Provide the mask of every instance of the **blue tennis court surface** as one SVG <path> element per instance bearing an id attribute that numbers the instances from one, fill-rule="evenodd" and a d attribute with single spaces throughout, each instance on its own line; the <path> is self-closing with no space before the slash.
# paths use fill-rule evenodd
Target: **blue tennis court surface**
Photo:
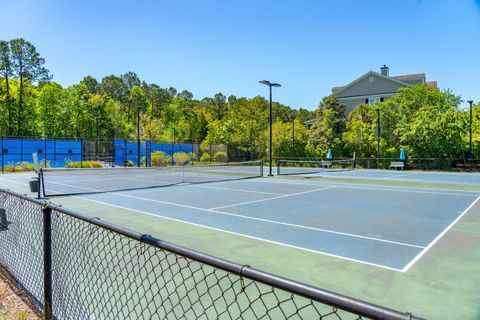
<path id="1" fill-rule="evenodd" d="M 186 184 L 170 187 L 85 195 L 80 197 L 89 201 L 137 211 L 139 220 L 145 214 L 174 220 L 309 251 L 400 271 L 407 271 L 479 198 L 478 192 L 375 186 L 336 183 L 302 182 L 280 179 L 257 178 L 202 184 Z M 19 183 L 27 183 L 26 175 L 9 175 L 1 179 L 15 180 Z"/>
<path id="2" fill-rule="evenodd" d="M 328 177 L 337 178 L 360 179 L 372 179 L 398 181 L 410 181 L 444 183 L 476 184 L 480 184 L 480 173 L 454 172 L 442 172 L 416 171 L 410 170 L 406 171 L 363 169 L 357 169 L 355 170 L 336 171 L 334 170 L 330 171 L 326 170 L 317 173 L 305 174 L 301 175 L 304 177 Z M 287 174 L 291 171 L 295 171 L 299 169 L 286 167 L 281 169 L 283 173 Z"/>

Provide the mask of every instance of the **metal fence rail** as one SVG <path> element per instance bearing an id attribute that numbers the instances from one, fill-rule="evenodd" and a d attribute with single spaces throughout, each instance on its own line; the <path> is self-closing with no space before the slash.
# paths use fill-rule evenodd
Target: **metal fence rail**
<path id="1" fill-rule="evenodd" d="M 0 262 L 24 289 L 45 314 L 45 319 L 142 319 L 364 319 L 419 319 L 408 313 L 402 313 L 257 270 L 186 248 L 54 205 L 12 192 L 0 189 Z"/>

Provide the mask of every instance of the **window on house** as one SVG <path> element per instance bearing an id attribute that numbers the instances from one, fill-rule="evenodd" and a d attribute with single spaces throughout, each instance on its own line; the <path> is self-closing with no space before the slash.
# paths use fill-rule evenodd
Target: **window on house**
<path id="1" fill-rule="evenodd" d="M 370 76 L 369 79 L 369 83 L 374 83 L 374 76 Z"/>
<path id="2" fill-rule="evenodd" d="M 368 104 L 373 105 L 377 103 L 378 102 L 380 102 L 380 98 L 378 97 L 372 97 L 368 99 Z"/>

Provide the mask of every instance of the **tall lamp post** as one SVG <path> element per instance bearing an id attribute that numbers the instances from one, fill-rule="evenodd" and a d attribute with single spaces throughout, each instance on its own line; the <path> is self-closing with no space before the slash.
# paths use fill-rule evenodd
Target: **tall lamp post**
<path id="1" fill-rule="evenodd" d="M 295 115 L 296 114 L 292 113 L 292 152 L 291 157 L 294 158 L 295 152 Z"/>
<path id="2" fill-rule="evenodd" d="M 281 85 L 277 83 L 272 83 L 266 80 L 261 80 L 263 81 L 259 81 L 259 83 L 269 86 L 269 92 L 270 96 L 269 103 L 269 176 L 273 176 L 272 171 L 272 121 L 273 123 L 272 114 L 272 87 L 281 87 Z"/>
<path id="3" fill-rule="evenodd" d="M 470 117 L 469 128 L 469 157 L 472 158 L 473 158 L 472 140 L 472 112 L 473 100 L 470 100 L 466 102 L 470 103 L 469 104 Z"/>
<path id="4" fill-rule="evenodd" d="M 137 106 L 137 167 L 140 167 L 141 158 L 140 145 L 140 112 L 141 106 Z"/>
<path id="5" fill-rule="evenodd" d="M 374 109 L 377 111 L 377 168 L 379 167 L 380 159 L 380 137 L 381 133 L 380 124 L 380 109 L 378 108 Z"/>

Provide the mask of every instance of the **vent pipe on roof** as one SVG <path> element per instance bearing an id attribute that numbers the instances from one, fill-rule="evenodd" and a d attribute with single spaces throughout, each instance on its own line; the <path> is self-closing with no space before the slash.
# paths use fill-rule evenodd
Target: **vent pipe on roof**
<path id="1" fill-rule="evenodd" d="M 388 68 L 385 64 L 384 66 L 380 68 L 381 72 L 382 75 L 388 77 L 389 75 L 389 66 Z"/>

